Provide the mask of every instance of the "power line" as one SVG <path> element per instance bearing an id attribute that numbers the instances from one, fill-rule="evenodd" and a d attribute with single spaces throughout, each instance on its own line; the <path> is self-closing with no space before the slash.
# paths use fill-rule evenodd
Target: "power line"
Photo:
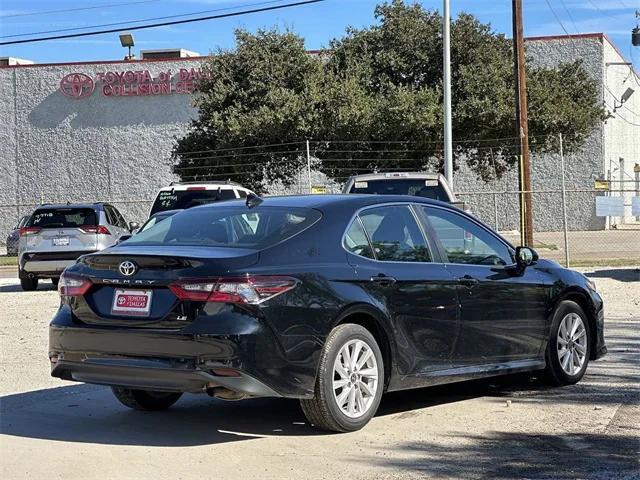
<path id="1" fill-rule="evenodd" d="M 576 32 L 579 33 L 579 30 L 571 14 L 564 1 L 563 0 L 559 0 L 562 6 L 566 12 L 568 16 L 568 17 L 572 24 Z"/>
<path id="2" fill-rule="evenodd" d="M 629 124 L 633 126 L 639 126 L 640 128 L 640 123 L 635 123 L 629 120 L 621 115 L 610 105 L 605 101 L 605 105 L 610 108 L 612 113 L 616 115 L 624 121 Z"/>
<path id="3" fill-rule="evenodd" d="M 551 11 L 554 16 L 564 32 L 569 36 L 571 36 L 571 35 L 565 27 L 563 23 L 552 6 L 549 0 L 545 0 Z"/>
<path id="4" fill-rule="evenodd" d="M 202 17 L 158 23 L 146 25 L 134 26 L 126 29 L 131 31 L 181 24 L 183 24 L 230 17 L 239 16 L 255 13 L 270 11 L 316 3 L 326 1 L 324 0 L 305 0 L 298 2 L 240 11 L 217 15 L 213 15 Z M 73 38 L 120 32 L 123 29 L 108 29 L 91 32 L 87 32 L 29 39 L 0 42 L 0 45 L 7 45 L 38 42 L 62 39 Z"/>
<path id="5" fill-rule="evenodd" d="M 11 38 L 56 33 L 92 29 L 120 25 L 128 25 L 130 24 L 184 17 L 222 11 L 233 10 L 239 8 L 243 8 L 283 2 L 283 0 L 271 0 L 257 3 L 243 4 L 229 7 L 214 9 L 200 11 L 188 13 L 149 18 L 134 20 L 115 22 L 111 23 L 68 28 L 34 32 L 33 32 L 0 36 L 0 38 Z"/>
<path id="6" fill-rule="evenodd" d="M 141 0 L 139 1 L 110 4 L 99 5 L 88 7 L 83 7 L 64 9 L 32 12 L 28 12 L 4 15 L 0 15 L 0 18 L 10 18 L 30 16 L 39 15 L 43 15 L 59 13 L 63 13 L 89 10 L 110 8 L 120 6 L 127 6 L 148 3 L 157 2 L 160 0 Z"/>

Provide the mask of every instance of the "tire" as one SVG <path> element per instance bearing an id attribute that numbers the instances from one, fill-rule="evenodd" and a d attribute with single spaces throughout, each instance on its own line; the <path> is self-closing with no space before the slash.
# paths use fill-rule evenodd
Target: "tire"
<path id="1" fill-rule="evenodd" d="M 51 278 L 51 281 L 54 287 L 55 286 L 57 288 L 59 281 L 59 277 L 53 277 L 55 278 Z"/>
<path id="2" fill-rule="evenodd" d="M 21 277 L 20 280 L 21 286 L 23 291 L 34 291 L 37 289 L 38 285 L 38 279 L 37 277 L 31 278 L 25 277 Z"/>
<path id="3" fill-rule="evenodd" d="M 164 392 L 139 390 L 117 387 L 111 387 L 116 398 L 124 405 L 135 410 L 148 411 L 155 411 L 164 410 L 172 406 L 182 396 L 182 392 Z"/>
<path id="4" fill-rule="evenodd" d="M 384 390 L 384 367 L 381 351 L 372 334 L 362 326 L 354 324 L 344 324 L 336 327 L 330 332 L 321 354 L 313 399 L 300 401 L 302 409 L 309 422 L 321 429 L 338 432 L 349 432 L 358 430 L 365 426 L 376 413 Z M 365 354 L 370 352 L 366 361 L 354 370 L 348 366 L 342 369 L 343 373 L 339 374 L 336 365 L 344 366 L 345 357 L 343 353 L 345 347 L 351 355 L 359 344 L 361 346 L 356 360 L 362 361 Z M 348 382 L 342 386 L 334 387 L 334 381 L 339 383 Z M 338 402 L 342 398 L 342 407 Z M 351 383 L 355 378 L 356 382 Z"/>
<path id="5" fill-rule="evenodd" d="M 592 338 L 587 316 L 579 305 L 572 301 L 562 301 L 555 310 L 545 357 L 546 362 L 545 375 L 547 381 L 553 385 L 560 386 L 574 384 L 581 380 L 586 371 L 592 348 Z M 579 320 L 575 334 L 567 336 L 567 326 L 571 329 L 571 322 Z M 570 340 L 566 346 L 564 342 L 568 339 Z"/>

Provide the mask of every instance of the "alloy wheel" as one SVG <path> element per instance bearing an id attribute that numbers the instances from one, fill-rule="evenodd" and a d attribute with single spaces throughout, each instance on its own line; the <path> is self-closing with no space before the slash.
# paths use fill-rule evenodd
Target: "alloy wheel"
<path id="1" fill-rule="evenodd" d="M 560 364 L 565 373 L 572 376 L 577 374 L 582 368 L 586 360 L 587 350 L 587 334 L 584 322 L 578 314 L 573 312 L 565 315 L 559 325 L 557 337 L 557 353 Z"/>
<path id="2" fill-rule="evenodd" d="M 378 387 L 378 368 L 374 352 L 364 340 L 356 339 L 348 342 L 341 348 L 334 363 L 333 380 L 333 388 L 334 398 L 342 413 L 351 418 L 359 418 L 369 410 L 375 398 Z"/>

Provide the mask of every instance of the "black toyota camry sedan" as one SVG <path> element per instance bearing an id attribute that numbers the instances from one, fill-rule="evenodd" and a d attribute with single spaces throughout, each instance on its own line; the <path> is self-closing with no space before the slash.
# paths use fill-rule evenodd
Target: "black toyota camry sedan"
<path id="1" fill-rule="evenodd" d="M 246 199 L 196 207 L 179 213 L 101 253 L 83 256 L 65 271 L 58 285 L 62 303 L 50 326 L 50 359 L 53 377 L 110 386 L 120 402 L 135 409 L 157 410 L 169 407 L 185 392 L 205 392 L 215 397 L 232 400 L 259 396 L 297 398 L 312 425 L 335 432 L 361 429 L 374 415 L 384 392 L 534 370 L 558 385 L 575 383 L 583 377 L 589 361 L 606 354 L 603 333 L 603 303 L 593 283 L 581 274 L 540 258 L 530 247 L 515 248 L 479 220 L 448 204 L 416 197 L 361 195 L 318 195 Z"/>

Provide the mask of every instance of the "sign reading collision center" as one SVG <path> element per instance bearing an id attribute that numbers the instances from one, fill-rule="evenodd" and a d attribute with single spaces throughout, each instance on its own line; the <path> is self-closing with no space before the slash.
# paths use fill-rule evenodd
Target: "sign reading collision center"
<path id="1" fill-rule="evenodd" d="M 209 73 L 199 68 L 182 68 L 175 72 L 170 69 L 161 72 L 154 76 L 147 70 L 139 70 L 135 71 L 129 70 L 121 72 L 113 71 L 98 73 L 93 77 L 83 73 L 72 73 L 65 76 L 60 80 L 60 92 L 67 97 L 77 99 L 90 97 L 97 88 L 103 97 L 123 97 L 180 94 L 190 94 L 194 92 L 198 81 L 205 78 L 209 78 Z"/>

